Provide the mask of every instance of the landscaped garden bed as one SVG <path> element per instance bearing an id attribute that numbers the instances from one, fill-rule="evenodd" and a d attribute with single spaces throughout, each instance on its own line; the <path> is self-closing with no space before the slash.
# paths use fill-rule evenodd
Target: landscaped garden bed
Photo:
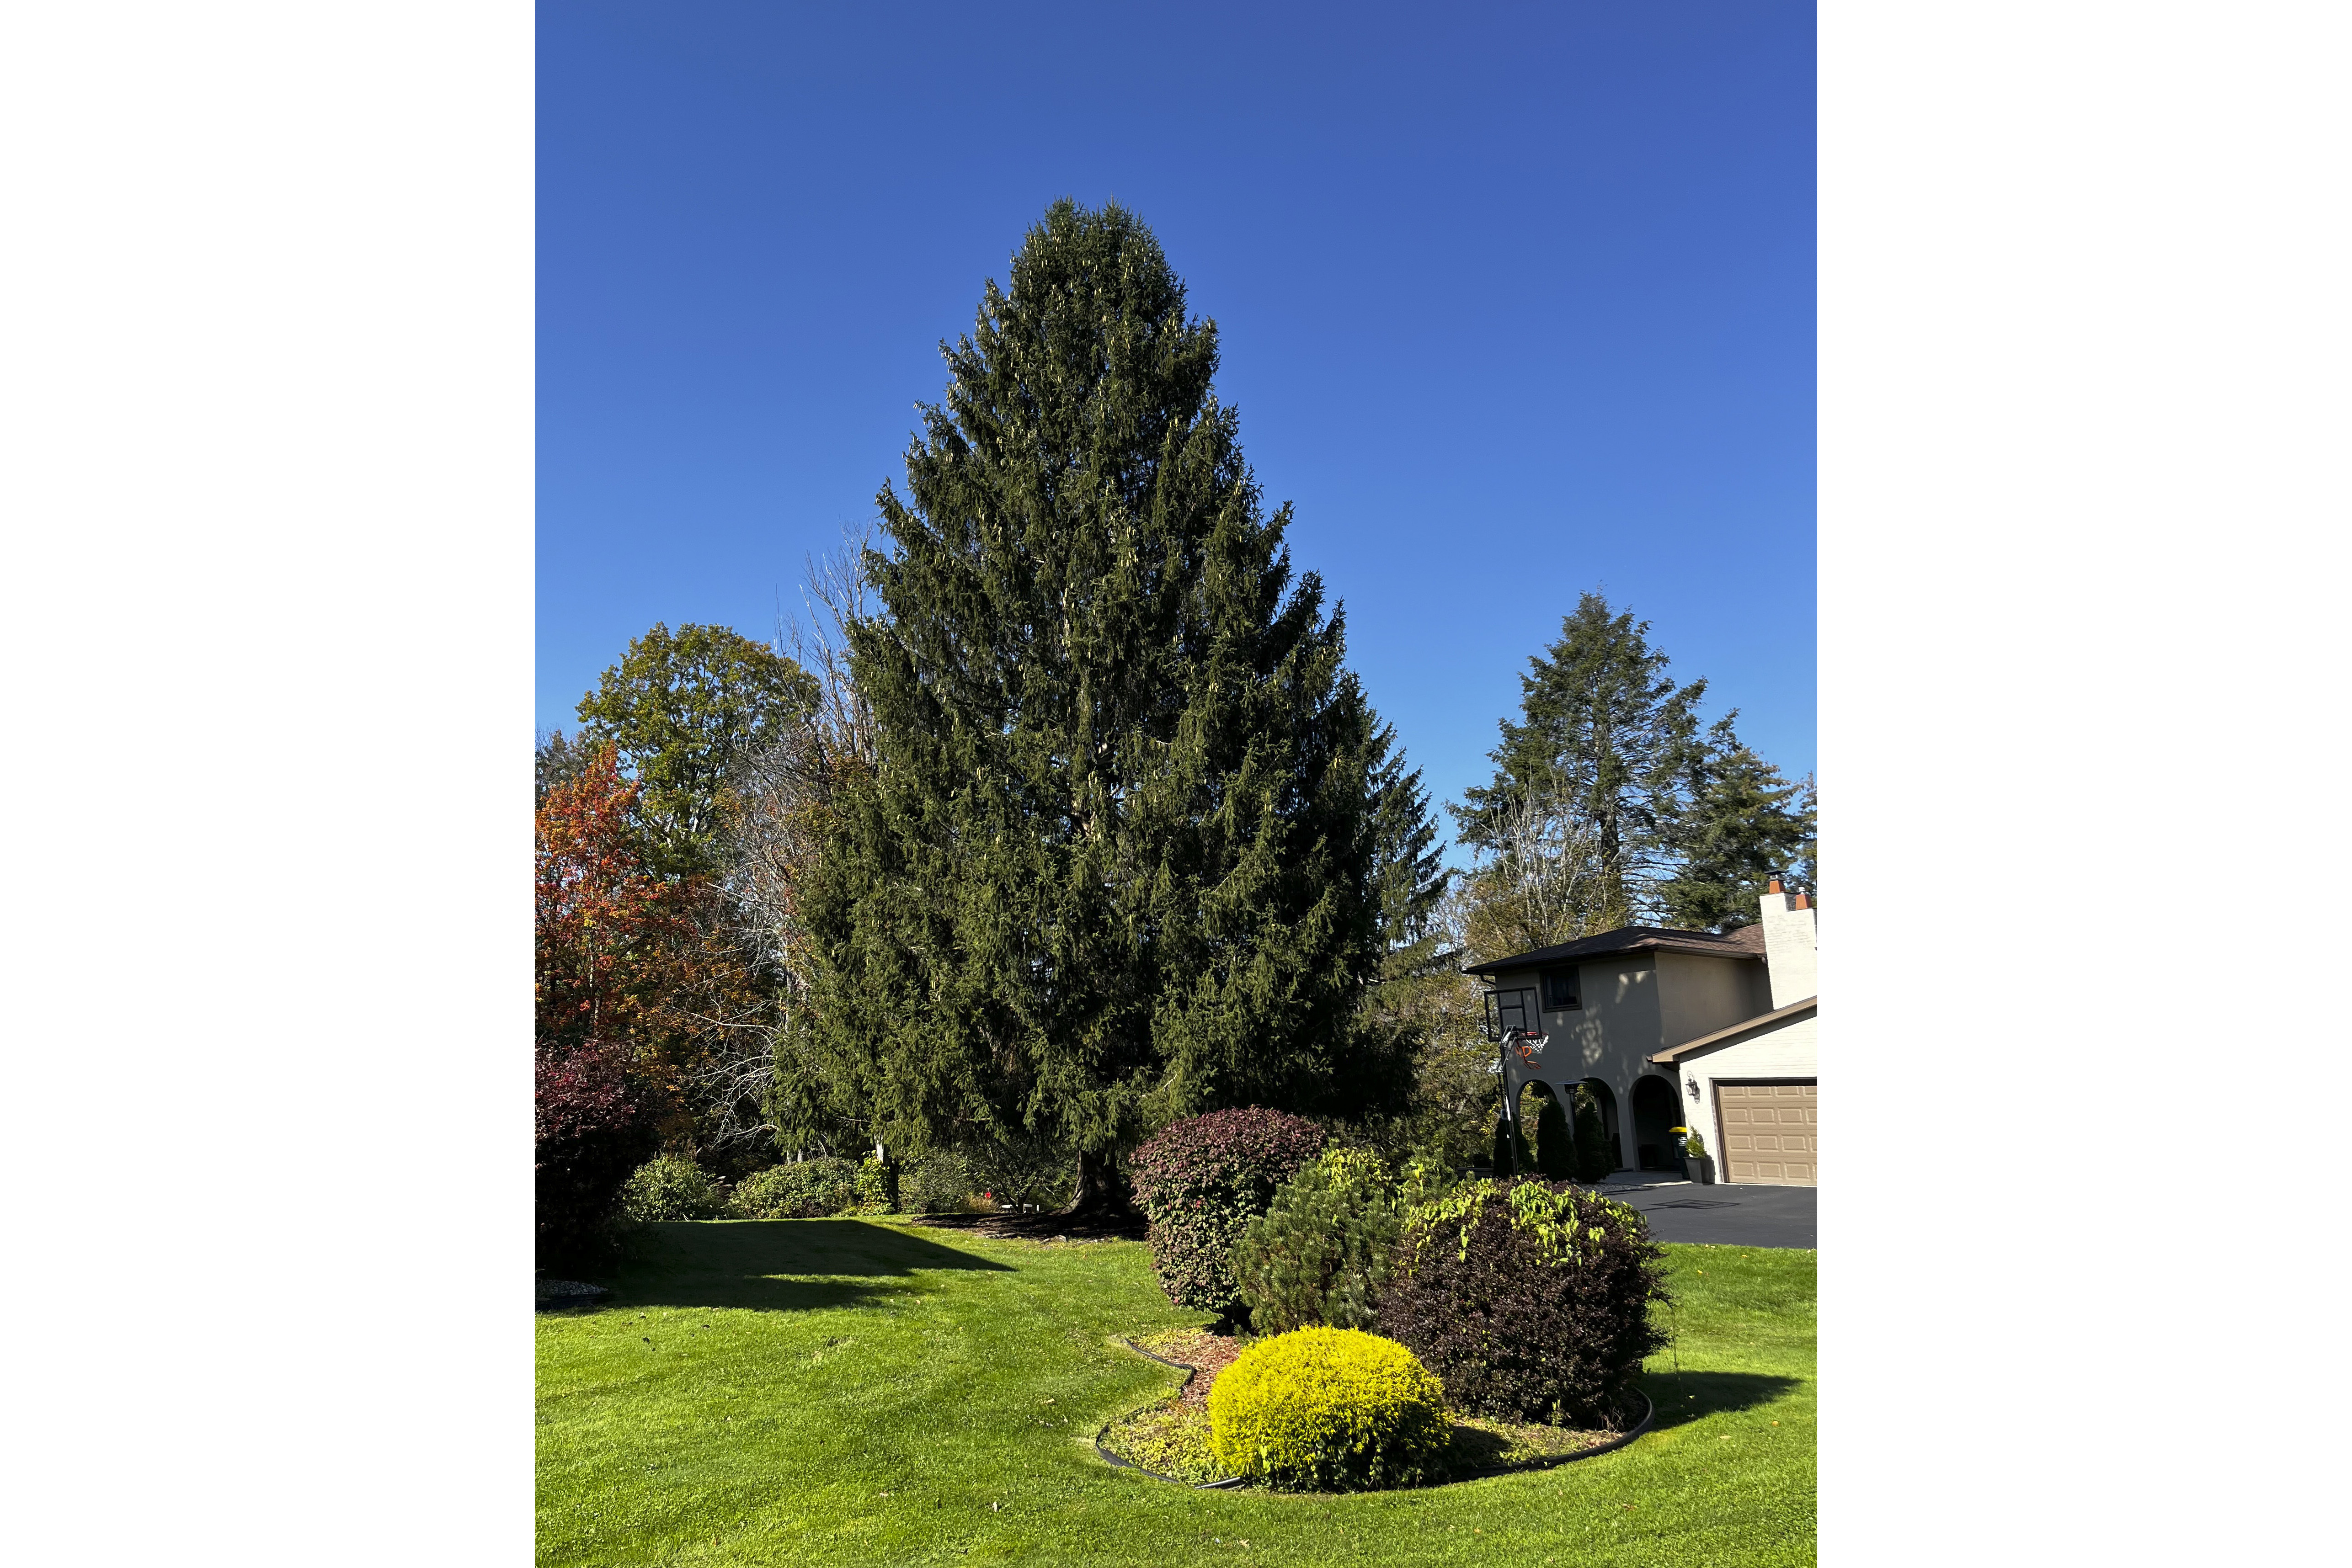
<path id="1" fill-rule="evenodd" d="M 1232 1363 L 1244 1341 L 1204 1328 L 1184 1328 L 1125 1337 L 1122 1343 L 1192 1375 L 1172 1395 L 1108 1426 L 1097 1442 L 1108 1457 L 1159 1477 L 1193 1486 L 1241 1486 L 1241 1479 L 1225 1473 L 1212 1451 L 1208 1397 L 1218 1374 Z M 1442 1480 L 1453 1481 L 1547 1468 L 1617 1447 L 1642 1426 L 1650 1411 L 1645 1399 L 1635 1402 L 1614 1427 L 1578 1428 L 1450 1412 L 1451 1438 L 1443 1460 Z"/>

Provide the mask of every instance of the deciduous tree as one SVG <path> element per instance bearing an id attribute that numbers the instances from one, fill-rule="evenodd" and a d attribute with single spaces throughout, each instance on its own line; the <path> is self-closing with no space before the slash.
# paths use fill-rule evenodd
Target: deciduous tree
<path id="1" fill-rule="evenodd" d="M 791 658 L 724 627 L 686 624 L 674 632 L 660 622 L 636 640 L 577 706 L 584 739 L 614 747 L 624 773 L 641 787 L 638 812 L 654 841 L 656 864 L 678 874 L 717 870 L 722 791 L 737 758 L 769 747 L 807 716 L 822 699 L 818 683 Z"/>

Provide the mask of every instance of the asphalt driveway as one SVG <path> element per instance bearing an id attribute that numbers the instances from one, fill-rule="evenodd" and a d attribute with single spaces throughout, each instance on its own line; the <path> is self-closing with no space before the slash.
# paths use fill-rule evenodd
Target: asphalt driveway
<path id="1" fill-rule="evenodd" d="M 1660 1241 L 1812 1249 L 1817 1247 L 1817 1187 L 1718 1184 L 1702 1186 L 1681 1180 L 1645 1183 L 1630 1172 L 1601 1185 L 1599 1189 L 1644 1212 L 1654 1235 Z"/>

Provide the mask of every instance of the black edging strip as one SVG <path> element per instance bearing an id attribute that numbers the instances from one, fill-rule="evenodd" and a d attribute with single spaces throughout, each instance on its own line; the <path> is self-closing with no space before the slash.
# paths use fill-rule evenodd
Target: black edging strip
<path id="1" fill-rule="evenodd" d="M 1094 1444 L 1099 1456 L 1114 1467 L 1132 1469 L 1156 1479 L 1196 1490 L 1230 1490 L 1243 1486 L 1244 1478 L 1234 1477 L 1204 1483 L 1189 1483 L 1150 1469 L 1109 1451 L 1101 1441 L 1112 1426 L 1129 1420 L 1167 1401 L 1167 1396 L 1104 1424 L 1096 1435 Z M 1185 1374 L 1175 1393 L 1179 1397 L 1198 1374 L 1199 1369 L 1158 1355 L 1122 1337 L 1117 1343 L 1139 1354 Z"/>
<path id="2" fill-rule="evenodd" d="M 1644 1414 L 1633 1426 L 1607 1443 L 1567 1454 L 1546 1457 L 1530 1461 L 1466 1472 L 1437 1484 L 1443 1485 L 1549 1469 L 1612 1452 L 1627 1445 L 1652 1429 L 1657 1415 L 1656 1406 L 1639 1387 L 1630 1390 L 1643 1401 Z M 1114 1467 L 1132 1469 L 1155 1479 L 1196 1490 L 1233 1490 L 1244 1484 L 1245 1478 L 1234 1477 L 1204 1483 L 1190 1483 L 1159 1473 L 1109 1451 L 1101 1441 L 1112 1426 L 1127 1421 L 1167 1401 L 1163 1397 L 1105 1424 L 1095 1436 L 1094 1445 L 1099 1456 Z M 1123 1337 L 1117 1342 L 1134 1353 L 1185 1374 L 1175 1393 L 1180 1397 L 1200 1370 L 1156 1354 Z"/>

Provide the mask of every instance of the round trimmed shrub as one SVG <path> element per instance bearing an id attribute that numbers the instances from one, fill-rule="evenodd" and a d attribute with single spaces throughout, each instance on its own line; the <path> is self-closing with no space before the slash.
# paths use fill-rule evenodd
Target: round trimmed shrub
<path id="1" fill-rule="evenodd" d="M 1218 1376 L 1208 1396 L 1212 1452 L 1228 1471 L 1281 1490 L 1338 1490 L 1418 1484 L 1433 1477 L 1451 1437 L 1441 1383 L 1403 1344 L 1360 1331 L 1318 1326 L 1276 1335 L 1250 1345 Z"/>
<path id="2" fill-rule="evenodd" d="M 715 1178 L 693 1160 L 672 1155 L 662 1155 L 636 1168 L 623 1183 L 619 1197 L 619 1214 L 626 1224 L 714 1218 L 728 1211 L 728 1198 Z"/>
<path id="3" fill-rule="evenodd" d="M 1614 1428 L 1625 1412 L 1625 1396 L 1643 1360 L 1668 1343 L 1651 1320 L 1650 1304 L 1667 1299 L 1659 1266 L 1664 1250 L 1651 1240 L 1644 1218 L 1630 1207 L 1566 1184 L 1479 1179 L 1408 1214 L 1378 1305 L 1382 1330 L 1413 1350 L 1441 1380 L 1454 1407 L 1503 1419 Z"/>
<path id="4" fill-rule="evenodd" d="M 1375 1298 L 1399 1231 L 1401 1218 L 1389 1167 L 1376 1154 L 1358 1149 L 1328 1149 L 1277 1190 L 1266 1213 L 1249 1221 L 1233 1254 L 1232 1265 L 1241 1297 L 1249 1305 L 1253 1331 L 1271 1335 L 1315 1324 L 1367 1331 L 1377 1327 Z"/>
<path id="5" fill-rule="evenodd" d="M 831 1217 L 851 1209 L 857 1202 L 856 1165 L 847 1159 L 825 1157 L 771 1166 L 745 1177 L 734 1190 L 734 1211 L 742 1218 L 761 1219 Z"/>
<path id="6" fill-rule="evenodd" d="M 1230 1257 L 1246 1224 L 1267 1209 L 1277 1188 L 1317 1155 L 1324 1138 L 1321 1129 L 1302 1118 L 1261 1107 L 1216 1112 L 1174 1123 L 1138 1148 L 1129 1166 L 1132 1189 L 1150 1223 L 1148 1234 L 1156 1276 L 1172 1303 L 1192 1310 L 1231 1314 L 1243 1305 Z"/>

